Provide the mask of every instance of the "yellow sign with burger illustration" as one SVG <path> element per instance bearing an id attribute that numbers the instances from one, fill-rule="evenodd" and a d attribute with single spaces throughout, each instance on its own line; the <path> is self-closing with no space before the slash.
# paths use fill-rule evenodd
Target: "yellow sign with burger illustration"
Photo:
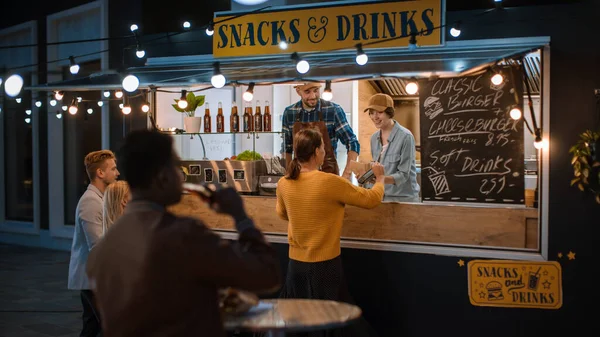
<path id="1" fill-rule="evenodd" d="M 471 304 L 478 306 L 516 307 L 525 308 L 558 309 L 562 306 L 562 272 L 560 264 L 556 262 L 517 261 L 496 260 L 473 260 L 468 263 L 468 273 L 469 295 Z"/>

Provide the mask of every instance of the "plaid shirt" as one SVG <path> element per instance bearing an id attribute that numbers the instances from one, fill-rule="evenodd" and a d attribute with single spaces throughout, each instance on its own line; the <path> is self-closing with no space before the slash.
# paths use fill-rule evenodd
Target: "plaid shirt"
<path id="1" fill-rule="evenodd" d="M 317 111 L 321 110 L 326 127 L 335 153 L 337 149 L 337 141 L 340 140 L 346 147 L 349 151 L 353 151 L 359 154 L 360 148 L 358 140 L 347 120 L 346 115 L 340 105 L 327 101 L 319 99 L 316 108 L 309 112 L 304 109 L 301 101 L 289 106 L 285 109 L 283 114 L 282 129 L 284 135 L 285 153 L 293 153 L 292 132 L 293 126 L 299 113 L 301 113 L 300 122 L 311 122 L 318 121 L 319 117 Z"/>

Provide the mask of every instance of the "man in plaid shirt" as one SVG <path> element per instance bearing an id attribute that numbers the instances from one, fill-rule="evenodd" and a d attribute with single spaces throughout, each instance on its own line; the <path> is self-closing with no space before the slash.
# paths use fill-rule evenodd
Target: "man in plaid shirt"
<path id="1" fill-rule="evenodd" d="M 346 119 L 346 115 L 341 106 L 332 102 L 326 101 L 320 98 L 320 83 L 305 83 L 295 87 L 298 94 L 302 99 L 298 102 L 285 108 L 283 115 L 282 130 L 284 133 L 284 147 L 286 163 L 290 163 L 292 159 L 293 146 L 292 133 L 293 126 L 299 116 L 300 122 L 314 122 L 319 120 L 319 116 L 318 111 L 321 111 L 333 149 L 333 153 L 336 153 L 338 139 L 346 146 L 348 151 L 347 162 L 342 176 L 350 180 L 351 178 L 351 171 L 348 163 L 351 161 L 356 161 L 360 150 L 360 146 L 356 136 Z"/>

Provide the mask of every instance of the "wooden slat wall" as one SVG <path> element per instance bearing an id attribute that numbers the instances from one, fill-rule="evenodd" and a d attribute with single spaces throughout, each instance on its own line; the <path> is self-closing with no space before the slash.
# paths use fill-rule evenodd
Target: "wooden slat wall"
<path id="1" fill-rule="evenodd" d="M 385 203 L 371 210 L 367 210 L 347 205 L 342 234 L 344 238 L 354 238 L 391 241 L 409 241 L 511 248 L 537 248 L 538 227 L 537 222 L 537 210 L 532 208 L 520 208 L 500 207 L 496 208 L 442 205 L 396 203 Z M 274 197 L 243 196 L 246 210 L 260 229 L 267 233 L 287 234 L 287 222 L 278 218 L 275 211 L 276 201 Z M 234 230 L 233 221 L 227 216 L 216 214 L 195 197 L 185 194 L 180 203 L 169 209 L 177 214 L 200 218 L 212 228 Z"/>

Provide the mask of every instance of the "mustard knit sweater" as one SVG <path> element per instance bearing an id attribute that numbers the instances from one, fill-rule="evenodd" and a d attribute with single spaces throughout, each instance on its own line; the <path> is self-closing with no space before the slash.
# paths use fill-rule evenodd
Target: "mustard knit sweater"
<path id="1" fill-rule="evenodd" d="M 300 173 L 298 180 L 282 178 L 278 181 L 276 210 L 279 217 L 288 222 L 289 258 L 304 262 L 317 262 L 329 260 L 339 256 L 341 252 L 340 240 L 345 204 L 372 209 L 381 203 L 384 193 L 384 184 L 376 183 L 371 190 L 355 186 L 347 180 L 339 176 L 314 170 L 314 171 Z"/>

